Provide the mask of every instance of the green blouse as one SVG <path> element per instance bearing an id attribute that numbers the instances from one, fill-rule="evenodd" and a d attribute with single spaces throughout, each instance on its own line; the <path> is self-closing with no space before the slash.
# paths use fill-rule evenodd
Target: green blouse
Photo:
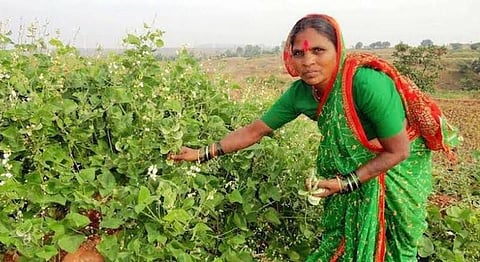
<path id="1" fill-rule="evenodd" d="M 398 134 L 404 127 L 405 115 L 405 111 L 400 97 L 391 78 L 382 72 L 377 71 L 369 68 L 359 68 L 354 76 L 353 89 L 353 94 L 357 113 L 368 138 L 387 138 Z M 290 87 L 273 105 L 261 118 L 266 125 L 273 129 L 277 129 L 296 118 L 302 113 L 314 121 L 318 103 L 313 96 L 311 87 L 301 80 L 296 80 Z"/>

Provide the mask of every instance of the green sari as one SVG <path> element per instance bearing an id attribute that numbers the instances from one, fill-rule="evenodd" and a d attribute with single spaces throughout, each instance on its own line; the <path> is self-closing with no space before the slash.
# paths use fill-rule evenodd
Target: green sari
<path id="1" fill-rule="evenodd" d="M 340 261 L 383 261 L 382 256 L 387 261 L 416 261 L 417 243 L 426 227 L 426 214 L 425 207 L 428 196 L 432 189 L 431 178 L 431 152 L 425 145 L 422 138 L 418 138 L 411 143 L 411 153 L 409 158 L 380 176 L 367 182 L 358 190 L 348 194 L 337 194 L 326 198 L 320 226 L 323 230 L 321 244 L 317 251 L 310 256 L 308 261 L 329 261 L 338 257 Z M 324 105 L 318 119 L 318 126 L 322 136 L 318 150 L 317 167 L 318 174 L 326 179 L 334 178 L 339 173 L 346 174 L 373 158 L 376 155 L 361 144 L 347 122 L 341 87 L 336 87 L 331 92 L 328 99 Z"/>
<path id="2" fill-rule="evenodd" d="M 451 131 L 451 127 L 446 124 L 439 108 L 408 79 L 402 76 L 387 62 L 367 54 L 355 54 L 346 56 L 342 37 L 336 21 L 327 15 L 308 15 L 316 16 L 329 22 L 336 29 L 337 43 L 337 74 L 330 81 L 319 102 L 317 111 L 319 131 L 322 135 L 318 146 L 317 169 L 318 175 L 326 179 L 334 179 L 338 173 L 347 174 L 373 158 L 383 150 L 380 144 L 368 140 L 355 110 L 352 93 L 353 76 L 358 66 L 367 66 L 384 72 L 393 80 L 402 99 L 407 117 L 407 131 L 411 141 L 409 158 L 375 178 L 363 184 L 361 188 L 351 193 L 331 195 L 325 199 L 320 228 L 322 232 L 320 245 L 306 261 L 417 261 L 417 244 L 427 226 L 426 219 L 426 205 L 428 196 L 432 190 L 432 181 L 431 150 L 442 150 L 453 157 L 452 152 L 446 143 L 445 131 Z M 293 66 L 289 36 L 287 40 L 283 57 L 286 69 L 293 76 L 299 76 Z"/>

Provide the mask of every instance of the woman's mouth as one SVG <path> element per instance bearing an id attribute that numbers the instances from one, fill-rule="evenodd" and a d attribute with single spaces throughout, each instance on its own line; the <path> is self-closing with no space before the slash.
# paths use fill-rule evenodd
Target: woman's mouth
<path id="1" fill-rule="evenodd" d="M 318 75 L 318 71 L 305 71 L 303 74 L 304 77 L 311 78 L 316 77 Z"/>

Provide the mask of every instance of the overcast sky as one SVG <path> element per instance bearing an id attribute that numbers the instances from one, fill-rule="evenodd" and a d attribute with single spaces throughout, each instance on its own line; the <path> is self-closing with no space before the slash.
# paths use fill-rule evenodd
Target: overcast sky
<path id="1" fill-rule="evenodd" d="M 192 47 L 203 44 L 263 44 L 273 46 L 280 45 L 295 22 L 304 15 L 310 13 L 326 13 L 337 19 L 342 29 L 347 46 L 354 46 L 358 41 L 366 45 L 378 41 L 388 41 L 393 45 L 402 42 L 412 45 L 418 45 L 423 39 L 430 39 L 436 44 L 446 44 L 455 42 L 468 43 L 480 42 L 480 0 L 284 0 L 91 0 L 0 0 L 0 14 L 1 30 L 9 29 L 14 32 L 13 39 L 17 39 L 20 25 L 29 25 L 36 21 L 41 25 L 46 25 L 49 32 L 59 31 L 63 41 L 81 47 L 95 47 L 100 44 L 103 48 L 120 47 L 122 38 L 128 33 L 142 32 L 143 22 L 165 31 L 164 39 L 166 47 Z"/>

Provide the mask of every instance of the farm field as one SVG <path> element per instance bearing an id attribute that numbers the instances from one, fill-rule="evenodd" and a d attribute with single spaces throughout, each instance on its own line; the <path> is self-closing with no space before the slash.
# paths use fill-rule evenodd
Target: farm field
<path id="1" fill-rule="evenodd" d="M 479 213 L 480 207 L 480 92 L 469 92 L 461 90 L 460 82 L 461 78 L 457 68 L 458 62 L 469 57 L 449 52 L 443 60 L 445 68 L 441 72 L 434 93 L 430 94 L 442 109 L 450 124 L 458 128 L 463 141 L 461 146 L 456 149 L 458 156 L 458 163 L 453 165 L 440 153 L 434 152 L 434 177 L 435 185 L 434 192 L 430 198 L 429 220 L 430 226 L 428 234 L 429 239 L 435 238 L 448 239 L 448 237 L 440 236 L 438 231 L 444 230 L 452 226 L 441 222 L 449 215 L 444 215 L 454 209 L 464 215 L 455 215 L 447 219 L 453 219 L 464 226 L 479 228 L 477 222 L 467 223 L 463 219 L 473 219 L 468 210 L 456 209 L 457 206 L 466 206 Z M 293 80 L 284 70 L 282 61 L 280 56 L 269 55 L 256 58 L 222 58 L 202 61 L 204 67 L 211 76 L 221 75 L 231 81 L 233 85 L 238 84 L 239 88 L 234 89 L 230 93 L 233 99 L 245 100 L 262 98 L 268 100 L 272 100 L 288 87 L 289 83 Z M 377 55 L 388 60 L 392 59 L 391 50 L 374 51 Z M 479 255 L 480 245 L 478 236 L 473 238 L 473 253 Z M 438 246 L 436 252 L 441 253 L 445 251 L 437 239 Z M 473 234 L 479 234 L 478 230 L 472 230 Z M 444 258 L 450 256 L 453 262 L 453 256 L 445 254 Z M 427 246 L 431 244 L 427 239 Z M 467 237 L 459 242 L 466 241 Z"/>
<path id="2" fill-rule="evenodd" d="M 231 81 L 231 84 L 238 84 L 241 90 L 232 90 L 232 97 L 247 97 L 260 91 L 265 99 L 271 99 L 277 96 L 288 87 L 289 83 L 294 80 L 285 72 L 280 55 L 269 55 L 256 58 L 226 58 L 210 59 L 202 62 L 203 67 L 210 75 L 218 77 L 220 75 Z M 460 79 L 455 69 L 456 61 L 460 60 L 453 55 L 448 55 L 445 59 L 447 67 L 441 73 L 438 82 L 436 92 L 431 95 L 440 106 L 449 120 L 454 126 L 458 127 L 465 141 L 460 150 L 466 152 L 474 152 L 480 150 L 480 102 L 480 92 L 469 92 L 461 91 L 460 83 Z M 374 53 L 383 58 L 391 60 L 391 49 L 376 51 Z"/>
<path id="3" fill-rule="evenodd" d="M 302 261 L 319 242 L 318 229 L 320 206 L 313 206 L 297 194 L 314 163 L 318 134 L 314 124 L 301 117 L 251 148 L 204 163 L 173 163 L 166 159 L 167 154 L 185 145 L 198 148 L 219 140 L 227 133 L 256 119 L 288 86 L 292 79 L 284 72 L 280 56 L 272 55 L 249 58 L 222 58 L 198 59 L 183 51 L 172 61 L 158 61 L 153 53 L 161 34 L 150 30 L 143 36 L 129 35 L 126 40 L 130 47 L 125 53 L 94 57 L 82 57 L 76 49 L 55 40 L 48 43 L 57 49 L 56 53 L 39 52 L 36 45 L 20 46 L 16 49 L 0 50 L 0 102 L 4 105 L 0 110 L 0 151 L 2 159 L 0 167 L 0 257 L 5 261 L 61 261 L 70 253 L 88 250 L 109 261 Z M 453 65 L 458 57 L 451 57 L 446 71 L 441 76 L 438 90 L 433 94 L 450 122 L 459 129 L 464 141 L 458 149 L 459 163 L 450 165 L 442 155 L 435 155 L 434 176 L 435 188 L 429 206 L 429 228 L 421 244 L 419 256 L 437 261 L 466 261 L 480 259 L 480 192 L 479 153 L 480 149 L 479 92 L 461 92 Z M 384 50 L 379 55 L 389 58 L 389 50 Z"/>

